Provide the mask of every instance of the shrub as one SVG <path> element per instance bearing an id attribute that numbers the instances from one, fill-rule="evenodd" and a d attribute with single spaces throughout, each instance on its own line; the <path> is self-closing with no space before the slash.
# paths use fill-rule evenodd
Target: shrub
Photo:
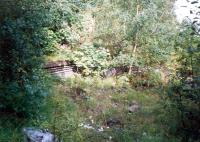
<path id="1" fill-rule="evenodd" d="M 83 74 L 86 75 L 91 75 L 98 74 L 104 69 L 108 66 L 109 53 L 105 48 L 101 47 L 88 46 L 84 46 L 78 50 L 73 52 L 71 57 L 71 61 L 72 59 L 78 67 L 83 69 Z"/>
<path id="2" fill-rule="evenodd" d="M 20 0 L 22 1 L 13 0 L 11 1 L 0 1 L 0 44 L 0 60 L 1 64 L 0 71 L 0 109 L 2 109 L 13 112 L 19 114 L 23 116 L 32 116 L 38 112 L 40 105 L 42 105 L 42 101 L 47 94 L 47 90 L 45 88 L 45 79 L 44 75 L 41 70 L 43 61 L 42 58 L 43 54 L 54 52 L 54 47 L 57 43 L 57 38 L 55 32 L 62 24 L 65 19 L 69 25 L 74 23 L 75 19 L 73 15 L 73 11 L 70 6 L 70 1 L 54 1 L 48 0 L 44 1 L 38 0 Z M 60 7 L 61 2 L 63 7 Z"/>
<path id="3" fill-rule="evenodd" d="M 126 66 L 127 67 L 131 65 L 136 66 L 138 66 L 137 59 L 134 57 L 133 56 L 121 53 L 117 56 L 115 57 L 113 57 L 115 58 L 111 61 L 110 66 L 115 67 L 125 66 L 124 67 Z"/>
<path id="4" fill-rule="evenodd" d="M 149 69 L 150 70 L 142 70 L 132 75 L 129 75 L 130 84 L 134 87 L 137 88 L 150 88 L 154 87 L 155 88 L 160 87 L 162 83 L 160 74 L 159 73 Z"/>
<path id="5" fill-rule="evenodd" d="M 172 122 L 168 122 L 172 133 L 178 135 L 182 138 L 182 141 L 196 141 L 200 140 L 200 131 L 199 133 L 200 125 L 199 126 L 200 118 L 200 110 L 199 106 L 200 102 L 200 75 L 199 68 L 200 66 L 199 61 L 200 49 L 199 42 L 200 44 L 199 35 L 194 34 L 194 32 L 190 29 L 188 29 L 182 32 L 181 32 L 178 38 L 177 43 L 177 53 L 179 53 L 179 56 L 178 61 L 180 64 L 176 71 L 177 71 L 176 75 L 174 76 L 169 85 L 167 92 L 167 96 L 169 100 L 173 106 L 168 106 L 169 111 L 170 110 L 175 110 L 174 118 L 172 119 L 176 120 L 176 125 L 174 126 L 169 124 Z"/>

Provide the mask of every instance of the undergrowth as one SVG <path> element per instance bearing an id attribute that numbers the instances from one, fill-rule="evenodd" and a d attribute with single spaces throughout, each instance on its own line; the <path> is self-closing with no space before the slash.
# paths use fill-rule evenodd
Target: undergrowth
<path id="1" fill-rule="evenodd" d="M 162 142 L 178 142 L 178 140 L 167 134 L 164 125 L 162 125 L 162 115 L 163 111 L 160 101 L 160 97 L 155 91 L 151 90 L 136 91 L 130 87 L 126 80 L 121 79 L 111 78 L 103 79 L 96 77 L 91 78 L 89 77 L 85 78 L 78 76 L 70 79 L 53 81 L 55 86 L 52 90 L 52 94 L 46 101 L 46 105 L 43 109 L 42 113 L 38 115 L 37 119 L 30 119 L 28 120 L 16 117 L 11 114 L 0 118 L 0 141 L 5 142 L 21 142 L 23 138 L 22 129 L 24 127 L 33 127 L 46 129 L 55 134 L 61 140 L 65 142 L 110 142 Z M 132 101 L 136 101 L 139 103 L 140 107 L 139 111 L 135 112 L 129 112 L 128 108 Z"/>

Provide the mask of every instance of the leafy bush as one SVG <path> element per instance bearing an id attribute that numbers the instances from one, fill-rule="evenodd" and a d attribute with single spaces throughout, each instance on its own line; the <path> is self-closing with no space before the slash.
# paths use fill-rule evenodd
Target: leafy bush
<path id="1" fill-rule="evenodd" d="M 6 112 L 13 113 L 20 117 L 27 117 L 27 116 L 31 117 L 35 117 L 36 114 L 39 113 L 40 108 L 44 105 L 45 105 L 44 100 L 48 94 L 49 90 L 47 88 L 47 84 L 45 74 L 44 74 L 40 71 L 36 71 L 32 74 L 32 78 L 28 77 L 22 82 L 13 82 L 15 81 L 9 82 L 3 82 L 5 83 L 0 82 L 1 86 L 0 93 L 0 100 L 1 102 L 0 109 Z M 21 86 L 23 82 L 23 89 Z"/>
<path id="2" fill-rule="evenodd" d="M 128 55 L 126 54 L 120 53 L 118 56 L 114 57 L 115 58 L 111 61 L 110 66 L 115 67 L 124 66 L 129 67 L 127 66 L 133 65 L 138 66 L 137 59 L 136 58 L 131 56 L 132 55 Z"/>
<path id="3" fill-rule="evenodd" d="M 58 39 L 59 39 L 59 43 L 62 44 L 67 44 L 72 47 L 73 47 L 79 43 L 80 36 L 78 35 L 76 31 L 75 32 L 72 28 L 68 27 L 64 27 L 66 28 L 62 28 L 58 30 L 56 34 Z"/>
<path id="4" fill-rule="evenodd" d="M 174 125 L 170 125 L 171 122 L 167 122 L 170 123 L 168 125 L 172 133 L 178 135 L 182 138 L 182 141 L 199 141 L 200 139 L 200 131 L 199 133 L 200 125 L 199 126 L 200 118 L 200 106 L 199 108 L 200 100 L 200 74 L 199 70 L 200 64 L 199 60 L 200 54 L 200 49 L 199 42 L 200 44 L 199 35 L 195 35 L 193 31 L 190 29 L 184 30 L 186 31 L 181 32 L 177 40 L 177 53 L 179 53 L 178 60 L 179 64 L 181 65 L 177 68 L 177 72 L 176 74 L 171 81 L 168 88 L 167 93 L 169 101 L 174 105 L 170 107 L 170 106 L 166 105 L 170 111 L 175 110 L 174 114 L 175 126 Z"/>
<path id="5" fill-rule="evenodd" d="M 160 74 L 159 73 L 149 69 L 150 70 L 139 71 L 139 72 L 132 75 L 129 75 L 130 84 L 134 87 L 137 88 L 149 88 L 156 87 L 154 88 L 161 86 L 162 83 Z"/>
<path id="6" fill-rule="evenodd" d="M 42 57 L 45 54 L 50 53 L 55 51 L 54 47 L 57 46 L 58 42 L 57 35 L 56 37 L 55 33 L 62 24 L 65 19 L 68 25 L 73 24 L 76 20 L 75 13 L 72 9 L 72 3 L 69 1 L 62 0 L 58 2 L 49 0 L 45 1 L 37 0 L 22 0 L 20 1 L 14 0 L 10 1 L 0 1 L 0 47 L 0 60 L 1 64 L 0 71 L 0 109 L 3 109 L 9 112 L 20 114 L 20 116 L 34 116 L 35 113 L 37 113 L 44 99 L 48 92 L 45 88 L 45 77 L 41 70 L 43 62 Z"/>
<path id="7" fill-rule="evenodd" d="M 71 55 L 71 60 L 73 60 L 78 67 L 83 69 L 83 73 L 84 75 L 88 75 L 97 74 L 108 66 L 109 53 L 105 48 L 99 47 L 89 46 L 85 46 L 76 51 L 73 51 Z"/>

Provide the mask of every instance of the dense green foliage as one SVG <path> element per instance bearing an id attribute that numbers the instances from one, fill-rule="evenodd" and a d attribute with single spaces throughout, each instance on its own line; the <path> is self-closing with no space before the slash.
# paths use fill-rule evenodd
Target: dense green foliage
<path id="1" fill-rule="evenodd" d="M 181 136 L 183 141 L 189 141 L 198 140 L 200 135 L 199 131 L 200 127 L 199 123 L 200 121 L 200 71 L 199 73 L 200 66 L 199 62 L 200 52 L 200 45 L 199 47 L 200 40 L 199 35 L 197 35 L 189 28 L 184 31 L 180 33 L 180 35 L 177 40 L 177 52 L 179 55 L 178 59 L 177 59 L 180 64 L 181 65 L 177 68 L 177 72 L 176 74 L 172 80 L 169 85 L 168 94 L 168 96 L 174 108 L 175 112 L 173 112 L 173 115 L 175 120 L 173 125 L 169 125 L 173 127 L 171 127 L 172 132 L 173 132 L 180 135 Z"/>
<path id="2" fill-rule="evenodd" d="M 31 0 L 22 0 L 20 1 L 1 1 L 0 4 L 0 47 L 0 61 L 1 65 L 0 70 L 0 105 L 0 109 L 5 109 L 8 111 L 19 113 L 22 115 L 32 115 L 39 110 L 38 109 L 42 103 L 43 98 L 46 96 L 48 91 L 45 88 L 45 75 L 41 72 L 42 66 L 42 56 L 47 53 L 51 53 L 55 47 L 56 42 L 54 36 L 62 27 L 64 19 L 68 26 L 75 22 L 74 14 L 76 9 L 73 9 L 71 1 L 55 1 L 47 0 L 49 1 Z"/>
<path id="3" fill-rule="evenodd" d="M 108 67 L 109 52 L 105 49 L 100 47 L 86 46 L 81 48 L 80 49 L 80 50 L 73 52 L 72 53 L 72 58 L 75 62 L 75 64 L 79 67 L 83 69 L 83 73 L 84 75 L 88 75 L 97 74 L 107 67 Z"/>
<path id="4" fill-rule="evenodd" d="M 21 141 L 21 128 L 27 125 L 50 129 L 61 141 L 114 141 L 118 142 L 147 141 L 157 142 L 164 141 L 180 142 L 179 141 L 191 142 L 200 140 L 200 67 L 200 36 L 195 33 L 191 27 L 182 27 L 176 23 L 172 10 L 173 0 L 168 1 L 164 0 L 92 0 L 4 0 L 0 2 L 0 116 L 0 141 L 9 137 L 6 141 Z M 69 79 L 51 78 L 43 69 L 44 63 L 52 60 L 74 63 L 78 74 Z M 137 112 L 130 112 L 131 103 L 137 101 L 140 108 Z M 107 71 L 112 75 L 119 76 L 101 79 Z M 93 125 L 91 129 L 84 128 L 84 123 Z M 111 126 L 107 123 L 111 120 L 113 121 Z M 11 116 L 8 121 L 4 120 Z M 32 117 L 31 121 L 27 118 Z"/>
<path id="5" fill-rule="evenodd" d="M 137 59 L 139 63 L 144 65 L 161 64 L 167 61 L 168 58 L 173 50 L 174 44 L 174 38 L 176 34 L 176 27 L 173 21 L 173 17 L 171 13 L 171 1 L 162 1 L 158 0 L 154 1 L 143 1 L 129 0 L 127 1 L 105 1 L 99 9 L 94 14 L 98 22 L 96 28 L 96 35 L 95 42 L 102 45 L 106 47 L 110 50 L 112 57 L 121 54 L 121 52 L 129 56 L 133 56 Z M 128 64 L 133 64 L 133 61 Z"/>

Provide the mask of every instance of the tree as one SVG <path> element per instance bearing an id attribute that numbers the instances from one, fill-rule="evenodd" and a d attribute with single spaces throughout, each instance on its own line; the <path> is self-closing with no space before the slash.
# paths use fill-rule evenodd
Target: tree
<path id="1" fill-rule="evenodd" d="M 173 19 L 173 16 L 170 9 L 172 4 L 169 0 L 164 2 L 159 0 L 152 1 L 146 0 L 139 1 L 137 0 L 132 0 L 122 1 L 118 0 L 114 1 L 104 0 L 104 3 L 99 7 L 95 13 L 98 23 L 97 23 L 96 43 L 101 44 L 109 49 L 113 58 L 118 55 L 122 53 L 137 58 L 138 62 L 146 66 L 157 65 L 165 63 L 173 51 L 174 43 L 174 38 L 176 35 L 176 24 Z M 135 63 L 130 63 L 131 65 Z"/>
<path id="2" fill-rule="evenodd" d="M 43 58 L 42 58 L 48 48 L 49 30 L 56 32 L 62 25 L 64 21 L 68 23 L 69 27 L 74 22 L 75 16 L 72 15 L 76 13 L 76 9 L 71 1 L 59 0 L 51 1 L 53 0 L 9 0 L 7 1 L 0 1 L 0 61 L 1 65 L 0 70 L 0 109 L 3 110 L 16 113 L 22 116 L 32 116 L 39 111 L 39 107 L 43 104 L 43 100 L 48 93 L 47 89 L 45 89 L 46 84 L 45 80 L 45 76 L 42 71 Z"/>

